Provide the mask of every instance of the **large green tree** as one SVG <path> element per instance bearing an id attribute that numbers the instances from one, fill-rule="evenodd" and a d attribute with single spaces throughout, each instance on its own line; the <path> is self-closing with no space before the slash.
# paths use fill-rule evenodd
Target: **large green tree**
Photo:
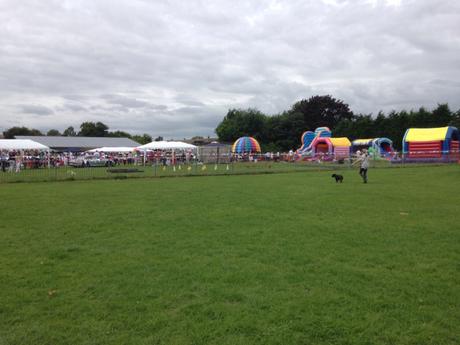
<path id="1" fill-rule="evenodd" d="M 251 109 L 230 109 L 224 119 L 216 128 L 216 132 L 220 140 L 226 142 L 231 142 L 242 136 L 252 136 L 259 140 L 263 140 L 265 136 L 266 124 L 267 117 L 261 112 L 259 110 L 250 108 Z"/>
<path id="2" fill-rule="evenodd" d="M 275 151 L 282 151 L 296 148 L 300 145 L 302 133 L 307 130 L 314 130 L 318 127 L 326 126 L 333 127 L 341 120 L 353 119 L 353 114 L 347 104 L 328 95 L 325 96 L 314 96 L 307 100 L 302 100 L 294 104 L 290 110 L 274 116 L 267 116 L 256 109 L 230 109 L 220 124 L 216 127 L 216 132 L 220 140 L 226 142 L 231 142 L 235 140 L 239 137 L 248 135 L 257 138 L 266 150 Z"/>
<path id="3" fill-rule="evenodd" d="M 454 115 L 453 113 L 452 118 L 450 122 L 449 121 L 449 125 L 453 126 L 459 129 L 460 129 L 460 110 L 458 110 Z"/>
<path id="4" fill-rule="evenodd" d="M 301 140 L 301 136 L 305 129 L 304 119 L 302 114 L 297 112 L 292 113 L 290 112 L 284 112 L 284 113 L 268 117 L 266 127 L 264 142 L 264 147 L 269 151 L 287 151 L 292 149 L 295 150 L 300 146 Z"/>
<path id="5" fill-rule="evenodd" d="M 148 143 L 152 142 L 152 137 L 148 134 L 145 133 L 141 135 L 134 135 L 130 138 L 133 140 L 143 145 Z"/>
<path id="6" fill-rule="evenodd" d="M 60 136 L 61 134 L 58 130 L 54 129 L 50 129 L 50 131 L 49 129 L 46 135 L 49 136 Z"/>
<path id="7" fill-rule="evenodd" d="M 64 130 L 63 135 L 66 136 L 76 136 L 77 134 L 74 128 L 75 127 L 69 126 L 68 128 Z"/>
<path id="8" fill-rule="evenodd" d="M 353 112 L 350 110 L 349 105 L 340 100 L 338 100 L 329 95 L 325 95 L 321 96 L 314 96 L 306 100 L 301 100 L 293 105 L 289 112 L 293 114 L 296 113 L 302 114 L 304 121 L 304 130 L 313 130 L 319 127 L 325 127 L 333 128 L 337 125 L 339 121 L 353 118 Z"/>
<path id="9" fill-rule="evenodd" d="M 80 126 L 80 131 L 78 134 L 79 136 L 88 137 L 104 137 L 108 135 L 108 131 L 109 127 L 103 123 L 101 122 L 83 122 Z"/>
<path id="10" fill-rule="evenodd" d="M 43 133 L 36 129 L 30 129 L 26 127 L 13 127 L 3 132 L 3 135 L 5 139 L 14 139 L 16 135 L 17 136 L 19 135 L 30 136 L 38 136 L 43 135 Z"/>
<path id="11" fill-rule="evenodd" d="M 131 138 L 131 135 L 129 133 L 122 131 L 118 130 L 113 132 L 108 132 L 106 136 L 111 137 L 118 137 Z"/>

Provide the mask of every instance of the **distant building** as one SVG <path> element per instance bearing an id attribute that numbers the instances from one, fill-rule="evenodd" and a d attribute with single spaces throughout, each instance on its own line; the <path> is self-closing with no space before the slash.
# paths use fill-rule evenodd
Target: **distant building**
<path id="1" fill-rule="evenodd" d="M 218 140 L 218 138 L 214 138 L 206 137 L 208 138 L 201 137 L 197 136 L 199 137 L 194 137 L 190 139 L 184 139 L 181 141 L 197 146 L 202 146 L 207 145 Z"/>
<path id="2" fill-rule="evenodd" d="M 199 147 L 198 152 L 199 157 L 202 162 L 207 163 L 229 163 L 231 156 L 231 145 L 219 143 L 217 140 L 206 145 Z"/>
<path id="3" fill-rule="evenodd" d="M 79 152 L 101 147 L 136 147 L 141 145 L 130 138 L 108 137 L 90 137 L 68 136 L 15 136 L 16 139 L 29 139 L 49 147 L 55 151 L 66 152 Z"/>

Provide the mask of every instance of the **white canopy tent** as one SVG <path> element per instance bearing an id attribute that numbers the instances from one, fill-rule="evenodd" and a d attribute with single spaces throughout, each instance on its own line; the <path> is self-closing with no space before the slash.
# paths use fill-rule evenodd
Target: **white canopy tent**
<path id="1" fill-rule="evenodd" d="M 101 148 L 97 148 L 86 151 L 89 152 L 108 152 L 123 153 L 132 152 L 137 148 L 133 147 L 99 147 Z"/>
<path id="2" fill-rule="evenodd" d="M 48 151 L 48 167 L 50 167 L 50 157 L 49 153 L 50 149 L 49 147 L 29 139 L 0 139 L 0 151 L 2 150 L 13 151 L 11 150 L 20 151 L 29 150 L 33 150 Z"/>
<path id="3" fill-rule="evenodd" d="M 137 149 L 144 152 L 144 162 L 146 161 L 146 157 L 147 151 L 158 150 L 172 150 L 174 156 L 176 150 L 196 150 L 197 146 L 190 144 L 182 142 L 172 141 L 153 141 L 153 142 L 143 145 L 137 147 L 136 150 Z"/>
<path id="4" fill-rule="evenodd" d="M 0 150 L 35 150 L 50 151 L 49 147 L 46 146 L 32 140 L 28 139 L 0 139 Z"/>
<path id="5" fill-rule="evenodd" d="M 172 141 L 153 141 L 153 142 L 143 145 L 137 147 L 137 149 L 145 151 L 146 150 L 166 150 L 193 149 L 197 149 L 197 146 L 190 144 L 182 142 Z"/>

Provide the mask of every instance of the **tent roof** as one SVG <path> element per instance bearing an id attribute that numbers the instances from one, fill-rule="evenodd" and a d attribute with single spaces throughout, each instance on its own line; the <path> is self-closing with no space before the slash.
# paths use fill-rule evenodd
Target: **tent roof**
<path id="1" fill-rule="evenodd" d="M 0 150 L 49 150 L 49 147 L 46 146 L 34 141 L 27 139 L 0 139 Z"/>
<path id="2" fill-rule="evenodd" d="M 183 143 L 185 142 L 167 141 L 153 141 L 153 142 L 143 145 L 137 147 L 137 149 L 144 150 L 158 150 L 177 149 L 195 149 L 198 147 L 196 146 L 191 144 Z"/>
<path id="3" fill-rule="evenodd" d="M 97 148 L 87 151 L 90 152 L 132 152 L 137 148 L 131 147 L 99 147 L 101 148 Z"/>
<path id="4" fill-rule="evenodd" d="M 350 147 L 351 145 L 351 143 L 348 138 L 344 137 L 340 137 L 336 138 L 329 138 L 333 145 L 336 146 L 343 146 Z"/>
<path id="5" fill-rule="evenodd" d="M 16 139 L 29 139 L 35 141 L 52 148 L 75 148 L 90 149 L 98 147 L 135 147 L 140 144 L 128 138 L 110 137 L 89 137 L 67 136 L 15 136 Z"/>
<path id="6" fill-rule="evenodd" d="M 408 129 L 405 138 L 405 142 L 414 142 L 435 141 L 442 141 L 446 139 L 448 133 L 449 127 L 440 127 L 438 128 L 412 128 Z"/>

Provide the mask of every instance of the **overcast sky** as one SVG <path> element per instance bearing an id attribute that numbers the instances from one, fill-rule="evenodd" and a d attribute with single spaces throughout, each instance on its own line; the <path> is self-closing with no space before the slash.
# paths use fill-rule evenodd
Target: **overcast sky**
<path id="1" fill-rule="evenodd" d="M 222 1 L 75 0 L 0 0 L 0 131 L 16 125 L 47 130 L 51 128 L 62 130 L 71 125 L 77 128 L 82 121 L 102 121 L 112 129 L 175 138 L 214 134 L 214 130 L 229 108 L 254 107 L 271 115 L 286 110 L 298 100 L 319 94 L 329 94 L 346 102 L 356 114 L 416 108 L 423 105 L 430 108 L 447 101 L 453 110 L 460 109 L 460 1 L 454 0 L 348 0 Z"/>

